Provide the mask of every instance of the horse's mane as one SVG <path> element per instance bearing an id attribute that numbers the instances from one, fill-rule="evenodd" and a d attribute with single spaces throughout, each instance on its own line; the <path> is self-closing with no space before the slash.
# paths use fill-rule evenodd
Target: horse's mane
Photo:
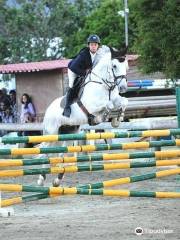
<path id="1" fill-rule="evenodd" d="M 93 69 L 99 62 L 100 64 L 101 60 L 103 60 L 105 56 L 106 55 L 111 54 L 110 48 L 108 46 L 104 45 L 102 45 L 98 50 L 96 54 L 96 55 L 93 65 Z M 110 56 L 112 55 L 108 55 Z"/>
<path id="2" fill-rule="evenodd" d="M 106 54 L 106 53 L 110 53 L 111 51 L 110 52 L 110 47 L 109 47 L 106 45 L 102 45 L 98 51 L 99 55 L 102 56 Z"/>
<path id="3" fill-rule="evenodd" d="M 104 45 L 102 45 L 98 50 L 96 55 L 95 60 L 93 64 L 93 68 L 94 67 L 106 56 L 111 57 L 111 59 L 117 59 L 121 62 L 123 62 L 125 60 L 127 49 L 129 47 L 123 47 L 122 49 L 118 50 L 110 46 Z"/>

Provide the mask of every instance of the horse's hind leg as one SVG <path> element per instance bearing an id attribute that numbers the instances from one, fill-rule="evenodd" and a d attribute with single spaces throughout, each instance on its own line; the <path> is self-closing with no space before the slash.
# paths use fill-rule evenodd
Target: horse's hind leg
<path id="1" fill-rule="evenodd" d="M 48 142 L 41 144 L 40 148 L 41 147 L 46 147 L 63 146 L 62 142 Z M 46 174 L 40 174 L 38 178 L 37 183 L 40 186 L 44 186 L 44 183 L 46 179 Z M 55 155 L 54 153 L 50 154 L 46 155 L 48 154 L 42 154 L 40 155 L 42 156 L 38 155 L 38 159 L 40 157 L 44 158 L 43 157 L 47 158 L 51 157 L 55 157 Z M 62 180 L 63 174 L 64 173 L 59 173 L 58 176 L 58 178 L 57 182 L 61 180 Z M 44 164 L 43 163 L 42 168 L 46 168 L 47 166 L 51 167 L 52 166 L 48 164 Z M 58 157 L 62 157 L 63 155 L 63 153 L 58 153 L 56 156 Z M 54 182 L 53 180 L 53 186 L 59 185 L 61 183 L 56 183 L 56 181 Z"/>
<path id="2" fill-rule="evenodd" d="M 63 128 L 60 129 L 61 132 L 59 132 L 63 134 L 66 133 L 77 133 L 79 130 L 79 126 L 69 126 L 67 131 L 67 127 Z M 55 179 L 53 181 L 53 185 L 54 187 L 58 187 L 60 184 L 64 176 L 64 173 L 59 173 Z M 63 145 L 63 146 L 72 145 L 73 145 L 74 141 L 68 141 L 68 145 L 66 140 L 65 142 L 64 140 Z"/>
<path id="3" fill-rule="evenodd" d="M 44 183 L 46 179 L 46 174 L 40 174 L 38 180 L 37 179 L 37 184 L 40 186 L 44 186 Z M 39 144 L 38 147 L 40 148 L 54 146 L 55 143 L 53 142 L 43 142 Z M 52 130 L 54 131 L 46 132 L 44 130 L 43 135 L 51 134 L 52 136 L 53 134 L 56 135 L 58 134 L 58 128 L 57 126 Z M 46 157 L 46 159 L 49 155 L 47 157 L 47 154 L 43 154 L 39 155 L 38 158 L 41 156 L 42 157 Z M 44 164 L 43 163 L 42 168 L 46 168 L 48 166 Z"/>
<path id="4" fill-rule="evenodd" d="M 46 174 L 40 174 L 37 181 L 38 186 L 44 186 L 44 183 L 46 179 Z M 49 147 L 50 143 L 44 142 L 39 144 L 35 147 L 41 148 L 45 147 Z M 40 155 L 33 157 L 36 158 L 41 158 L 45 157 L 46 159 L 47 155 L 45 154 L 40 154 Z M 46 168 L 48 166 L 44 164 L 43 163 L 42 168 Z"/>
<path id="5" fill-rule="evenodd" d="M 44 186 L 44 183 L 46 179 L 46 174 L 44 173 L 45 174 L 40 174 L 37 181 L 38 186 Z M 41 143 L 38 147 L 42 148 L 49 147 L 52 145 L 53 147 L 54 143 L 48 142 L 43 142 L 45 143 Z M 38 158 L 46 158 L 50 157 L 46 154 L 41 154 L 36 157 Z M 48 165 L 46 164 L 42 164 L 42 168 L 46 168 Z"/>
<path id="6" fill-rule="evenodd" d="M 54 179 L 52 183 L 53 187 L 58 187 L 60 184 L 64 176 L 64 173 L 59 173 L 55 179 Z M 73 141 L 68 141 L 68 144 L 67 141 L 64 141 L 63 144 L 61 142 L 61 146 L 65 146 L 65 147 L 69 145 L 70 146 L 71 145 L 72 146 L 73 145 Z M 59 157 L 62 157 L 64 154 L 65 153 L 59 153 Z"/>
<path id="7" fill-rule="evenodd" d="M 62 179 L 63 179 L 64 173 L 60 173 L 58 174 L 56 179 L 54 179 L 53 183 L 53 187 L 58 187 L 59 186 Z"/>

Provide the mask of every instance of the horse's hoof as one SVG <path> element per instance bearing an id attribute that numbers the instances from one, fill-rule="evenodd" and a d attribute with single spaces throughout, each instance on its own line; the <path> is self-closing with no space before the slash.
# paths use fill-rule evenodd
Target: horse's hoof
<path id="1" fill-rule="evenodd" d="M 117 120 L 117 118 L 113 118 L 111 122 L 111 126 L 114 128 L 118 128 L 120 124 L 120 121 Z"/>
<path id="2" fill-rule="evenodd" d="M 38 186 L 44 186 L 44 182 L 45 180 L 43 176 L 41 175 L 40 174 L 38 181 L 37 182 Z"/>
<path id="3" fill-rule="evenodd" d="M 60 181 L 61 183 L 60 179 L 56 178 L 57 179 L 54 179 L 52 184 L 54 188 L 55 187 L 59 187 L 60 185 Z"/>

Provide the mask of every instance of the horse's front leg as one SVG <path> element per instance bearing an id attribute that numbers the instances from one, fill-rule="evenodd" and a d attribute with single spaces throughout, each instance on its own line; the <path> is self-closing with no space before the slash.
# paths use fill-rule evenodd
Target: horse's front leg
<path id="1" fill-rule="evenodd" d="M 118 116 L 112 119 L 111 123 L 112 127 L 119 127 L 120 121 L 121 123 L 124 119 L 125 111 L 128 104 L 128 99 L 124 97 L 118 96 L 114 99 L 113 104 L 114 102 L 114 110 L 118 110 Z"/>
<path id="2" fill-rule="evenodd" d="M 113 110 L 114 106 L 112 102 L 110 101 L 109 101 L 106 106 L 106 108 L 105 106 L 102 110 L 101 108 L 101 111 L 96 114 L 95 121 L 97 123 L 106 122 L 109 118 L 110 112 Z"/>

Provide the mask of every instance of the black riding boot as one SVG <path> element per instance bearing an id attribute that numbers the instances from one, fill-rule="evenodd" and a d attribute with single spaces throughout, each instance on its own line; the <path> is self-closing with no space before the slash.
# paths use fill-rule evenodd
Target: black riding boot
<path id="1" fill-rule="evenodd" d="M 66 98 L 66 102 L 65 107 L 63 112 L 63 116 L 65 116 L 69 118 L 71 113 L 71 109 L 70 105 L 72 104 L 73 96 L 73 89 L 71 88 L 69 88 L 66 95 L 67 95 Z"/>

